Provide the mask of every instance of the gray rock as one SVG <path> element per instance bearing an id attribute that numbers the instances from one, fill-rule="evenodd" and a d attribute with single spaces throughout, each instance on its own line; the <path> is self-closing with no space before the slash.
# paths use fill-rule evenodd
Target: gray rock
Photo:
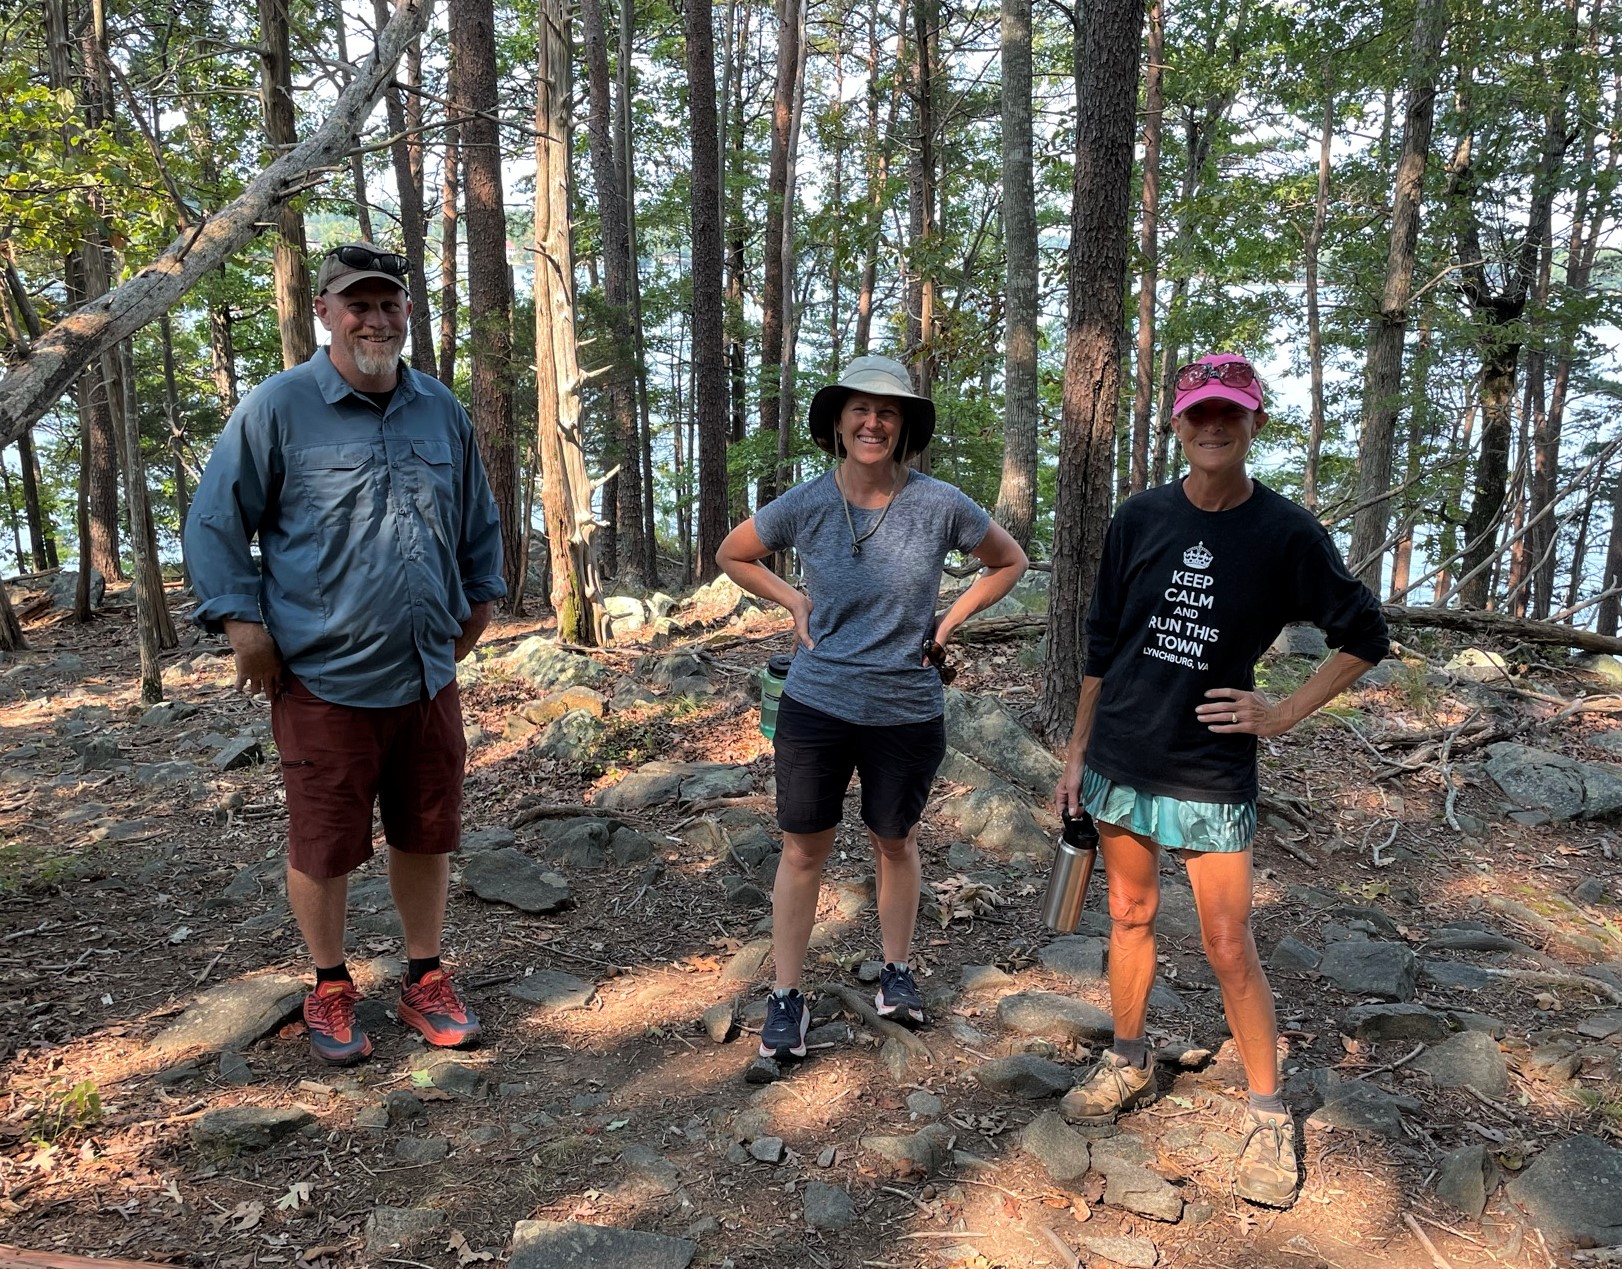
<path id="1" fill-rule="evenodd" d="M 882 976 L 883 961 L 869 959 L 861 962 L 856 971 L 856 976 L 859 982 L 870 984 L 878 982 Z"/>
<path id="2" fill-rule="evenodd" d="M 69 744 L 79 758 L 78 771 L 87 772 L 106 768 L 121 761 L 124 756 L 114 738 L 104 735 L 94 735 L 73 738 Z"/>
<path id="3" fill-rule="evenodd" d="M 1176 1222 L 1182 1214 L 1183 1200 L 1176 1188 L 1156 1173 L 1145 1167 L 1105 1155 L 1095 1160 L 1095 1165 L 1106 1177 L 1105 1203 L 1165 1222 Z"/>
<path id="4" fill-rule="evenodd" d="M 1092 1166 L 1087 1139 L 1067 1124 L 1056 1111 L 1047 1111 L 1037 1117 L 1021 1133 L 1019 1143 L 1022 1150 L 1038 1160 L 1056 1183 L 1064 1184 L 1079 1181 Z"/>
<path id="5" fill-rule="evenodd" d="M 770 1084 L 781 1078 L 782 1072 L 780 1065 L 775 1059 L 764 1057 L 756 1057 L 745 1071 L 744 1078 L 747 1083 L 758 1085 Z"/>
<path id="6" fill-rule="evenodd" d="M 997 1018 L 1005 1028 L 1019 1035 L 1061 1036 L 1067 1039 L 1084 1040 L 1107 1040 L 1113 1037 L 1112 1015 L 1099 1007 L 1055 993 L 1037 991 L 1005 996 L 997 1005 Z"/>
<path id="7" fill-rule="evenodd" d="M 433 1087 L 456 1096 L 471 1098 L 481 1096 L 485 1088 L 485 1074 L 481 1069 L 434 1054 L 428 1069 L 429 1079 Z"/>
<path id="8" fill-rule="evenodd" d="M 180 1016 L 149 1043 L 149 1050 L 160 1056 L 176 1055 L 190 1050 L 217 1051 L 242 1049 L 299 1015 L 308 986 L 299 979 L 280 974 L 267 974 L 224 983 L 203 992 Z"/>
<path id="9" fill-rule="evenodd" d="M 963 965 L 960 970 L 960 987 L 964 994 L 975 994 L 1002 990 L 1014 984 L 1014 978 L 996 966 L 984 965 Z"/>
<path id="10" fill-rule="evenodd" d="M 221 1080 L 228 1084 L 239 1086 L 251 1085 L 257 1081 L 257 1075 L 242 1055 L 236 1051 L 227 1050 L 220 1053 L 218 1061 L 218 1069 Z"/>
<path id="11" fill-rule="evenodd" d="M 655 1149 L 642 1143 L 626 1146 L 620 1158 L 620 1165 L 631 1177 L 635 1188 L 643 1194 L 656 1197 L 674 1194 L 680 1184 L 677 1168 Z"/>
<path id="12" fill-rule="evenodd" d="M 907 1095 L 906 1102 L 907 1109 L 910 1113 L 922 1118 L 937 1118 L 942 1112 L 944 1107 L 941 1097 L 924 1090 L 914 1090 Z"/>
<path id="13" fill-rule="evenodd" d="M 601 719 L 588 709 L 573 709 L 547 724 L 533 744 L 536 755 L 577 763 L 588 760 L 594 753 L 606 729 Z"/>
<path id="14" fill-rule="evenodd" d="M 1583 1019 L 1576 1028 L 1580 1035 L 1595 1040 L 1607 1040 L 1614 1036 L 1622 1036 L 1622 1010 L 1609 1010 Z"/>
<path id="15" fill-rule="evenodd" d="M 1093 985 L 1103 980 L 1106 950 L 1106 943 L 1101 939 L 1078 935 L 1069 935 L 1053 939 L 1038 952 L 1038 960 L 1046 967 L 1080 984 Z"/>
<path id="16" fill-rule="evenodd" d="M 1412 950 L 1403 944 L 1379 941 L 1355 943 L 1336 943 L 1326 948 L 1319 969 L 1324 978 L 1348 994 L 1377 996 L 1392 1000 L 1410 1000 L 1415 996 L 1417 960 Z"/>
<path id="17" fill-rule="evenodd" d="M 862 1147 L 884 1157 L 899 1173 L 923 1177 L 931 1176 L 950 1159 L 950 1143 L 954 1135 L 953 1131 L 942 1124 L 931 1124 L 914 1133 L 906 1135 L 874 1135 L 861 1138 Z"/>
<path id="18" fill-rule="evenodd" d="M 1052 837 L 1038 825 L 1026 798 L 1006 786 L 999 788 L 983 788 L 949 799 L 941 805 L 941 812 L 955 825 L 958 832 L 970 838 L 982 849 L 1001 856 L 1029 855 L 1044 858 L 1051 854 L 1053 847 Z"/>
<path id="19" fill-rule="evenodd" d="M 1502 1020 L 1492 1016 L 1461 1009 L 1449 1009 L 1446 1014 L 1451 1023 L 1460 1030 L 1480 1031 L 1501 1040 L 1507 1033 L 1507 1026 Z"/>
<path id="20" fill-rule="evenodd" d="M 380 1134 L 389 1127 L 390 1120 L 387 1109 L 380 1105 L 363 1106 L 355 1112 L 354 1121 L 356 1127 Z"/>
<path id="21" fill-rule="evenodd" d="M 973 1068 L 971 1073 L 981 1085 L 991 1091 L 1027 1100 L 1036 1100 L 1061 1096 L 1074 1085 L 1074 1076 L 1069 1068 L 1034 1054 L 1023 1053 L 1000 1058 Z"/>
<path id="22" fill-rule="evenodd" d="M 728 902 L 737 907 L 752 908 L 761 908 L 769 905 L 769 896 L 748 878 L 737 876 L 728 876 L 721 879 Z"/>
<path id="23" fill-rule="evenodd" d="M 513 676 L 543 691 L 559 690 L 576 684 L 589 685 L 597 682 L 607 675 L 607 669 L 603 665 L 582 654 L 564 650 L 538 636 L 530 636 L 509 652 L 491 662 Z"/>
<path id="24" fill-rule="evenodd" d="M 1481 1144 L 1472 1144 L 1450 1152 L 1440 1162 L 1436 1190 L 1438 1197 L 1474 1220 L 1479 1218 L 1484 1210 L 1487 1196 L 1497 1183 L 1498 1169 L 1490 1153 Z"/>
<path id="25" fill-rule="evenodd" d="M 462 881 L 464 886 L 485 901 L 504 903 L 526 912 L 547 913 L 574 906 L 574 900 L 566 879 L 556 873 L 548 871 L 516 849 L 504 848 L 473 855 L 462 866 Z"/>
<path id="26" fill-rule="evenodd" d="M 206 1151 L 235 1154 L 262 1149 L 289 1135 L 315 1123 L 315 1117 L 307 1111 L 295 1108 L 272 1108 L 252 1106 L 238 1106 L 209 1111 L 192 1123 L 191 1134 L 194 1144 Z"/>
<path id="27" fill-rule="evenodd" d="M 450 1144 L 447 1139 L 439 1137 L 428 1137 L 424 1138 L 406 1137 L 396 1141 L 394 1148 L 395 1157 L 404 1164 L 419 1165 L 438 1163 L 447 1158 L 450 1150 Z"/>
<path id="28" fill-rule="evenodd" d="M 147 709 L 142 715 L 140 720 L 141 726 L 158 728 L 168 726 L 199 713 L 199 707 L 193 703 L 176 700 L 161 701 Z"/>
<path id="29" fill-rule="evenodd" d="M 1328 1089 L 1329 1099 L 1307 1119 L 1308 1125 L 1367 1132 L 1399 1140 L 1404 1136 L 1401 1121 L 1401 1108 L 1396 1099 L 1364 1081 L 1345 1081 Z"/>
<path id="30" fill-rule="evenodd" d="M 1275 947 L 1269 962 L 1272 968 L 1285 972 L 1303 972 L 1317 969 L 1322 959 L 1321 953 L 1292 935 L 1285 935 Z"/>
<path id="31" fill-rule="evenodd" d="M 262 746 L 258 737 L 251 735 L 239 735 L 218 751 L 211 761 L 215 768 L 222 771 L 234 770 L 263 763 L 265 759 Z"/>
<path id="32" fill-rule="evenodd" d="M 1303 657 L 1316 660 L 1327 656 L 1329 650 L 1325 635 L 1319 628 L 1307 623 L 1295 623 L 1284 627 L 1268 650 L 1275 655 Z"/>
<path id="33" fill-rule="evenodd" d="M 692 678 L 709 678 L 709 664 L 703 655 L 690 651 L 670 652 L 662 657 L 644 657 L 636 664 L 635 671 L 639 677 L 656 687 L 668 688 L 682 680 Z"/>
<path id="34" fill-rule="evenodd" d="M 1475 922 L 1444 926 L 1435 931 L 1426 944 L 1432 950 L 1496 952 L 1517 952 L 1526 950 L 1525 945 L 1503 934 Z"/>
<path id="35" fill-rule="evenodd" d="M 736 1016 L 734 1002 L 729 1000 L 720 1002 L 705 1010 L 702 1016 L 702 1023 L 706 1032 L 712 1041 L 718 1044 L 726 1043 L 736 1033 Z"/>
<path id="36" fill-rule="evenodd" d="M 203 771 L 197 764 L 184 760 L 171 760 L 154 763 L 137 765 L 133 773 L 133 778 L 138 785 L 149 786 L 169 786 L 197 782 L 203 777 Z"/>
<path id="37" fill-rule="evenodd" d="M 786 1153 L 785 1143 L 781 1137 L 773 1136 L 760 1136 L 749 1143 L 748 1150 L 751 1157 L 760 1162 L 776 1165 L 784 1160 Z"/>
<path id="38" fill-rule="evenodd" d="M 460 850 L 467 854 L 517 847 L 517 838 L 513 830 L 502 827 L 489 827 L 462 834 Z"/>
<path id="39" fill-rule="evenodd" d="M 1039 744 L 1009 711 L 994 697 L 975 696 L 950 688 L 946 690 L 945 719 L 948 741 L 951 746 L 1008 780 L 1043 798 L 1048 796 L 1062 773 L 1062 766 L 1043 745 Z"/>
<path id="40" fill-rule="evenodd" d="M 446 1223 L 446 1213 L 440 1209 L 422 1208 L 377 1207 L 369 1215 L 365 1228 L 365 1249 L 372 1253 L 413 1250 L 435 1238 Z"/>
<path id="41" fill-rule="evenodd" d="M 1440 1086 L 1454 1088 L 1469 1086 L 1490 1097 L 1501 1097 L 1509 1090 L 1506 1060 L 1496 1041 L 1489 1035 L 1479 1031 L 1465 1031 L 1437 1045 L 1414 1060 L 1413 1067 L 1429 1075 Z"/>
<path id="42" fill-rule="evenodd" d="M 701 762 L 673 762 L 660 760 L 645 764 L 596 797 L 595 806 L 612 810 L 634 810 L 679 801 L 693 802 L 728 796 L 743 796 L 753 792 L 753 778 L 746 766 Z"/>
<path id="43" fill-rule="evenodd" d="M 1604 881 L 1598 877 L 1587 877 L 1573 889 L 1573 897 L 1577 902 L 1591 906 L 1609 903 L 1611 899 Z"/>
<path id="44" fill-rule="evenodd" d="M 1444 1039 L 1452 1033 L 1447 1017 L 1416 1003 L 1360 1005 L 1346 1011 L 1343 1027 L 1358 1040 L 1377 1042 L 1397 1040 L 1430 1042 Z"/>
<path id="45" fill-rule="evenodd" d="M 1545 1235 L 1558 1242 L 1607 1247 L 1622 1244 L 1622 1152 L 1589 1135 L 1576 1135 L 1554 1145 L 1542 1153 L 1508 1185 L 1509 1196 Z"/>
<path id="46" fill-rule="evenodd" d="M 623 867 L 648 861 L 654 856 L 656 847 L 652 839 L 634 829 L 622 825 L 615 828 L 609 840 L 608 849 L 616 865 Z"/>
<path id="47" fill-rule="evenodd" d="M 395 1124 L 419 1121 L 427 1118 L 427 1108 L 421 1099 L 407 1089 L 394 1089 L 387 1094 L 384 1101 L 384 1107 L 388 1114 L 390 1122 Z"/>
<path id="48" fill-rule="evenodd" d="M 75 606 L 79 575 L 77 571 L 65 570 L 54 574 L 47 587 L 53 606 L 59 609 L 70 610 Z M 89 600 L 92 609 L 101 607 L 105 594 L 106 582 L 103 573 L 93 568 L 90 573 Z"/>
<path id="49" fill-rule="evenodd" d="M 537 970 L 518 979 L 507 987 L 507 995 L 549 1011 L 588 1008 L 596 994 L 594 985 L 563 972 L 552 970 Z"/>
<path id="50" fill-rule="evenodd" d="M 1420 960 L 1419 971 L 1420 981 L 1427 986 L 1449 990 L 1479 990 L 1493 986 L 1496 981 L 1491 974 L 1473 965 L 1441 958 L 1425 957 Z"/>
<path id="51" fill-rule="evenodd" d="M 1094 1254 L 1127 1269 L 1152 1269 L 1158 1262 L 1158 1251 L 1155 1243 L 1146 1238 L 1130 1236 L 1084 1235 L 1079 1240 L 1082 1245 Z"/>
<path id="52" fill-rule="evenodd" d="M 618 1269 L 687 1269 L 696 1251 L 695 1242 L 637 1230 L 569 1222 L 526 1220 L 515 1223 L 509 1269 L 599 1269 L 608 1265 Z"/>
<path id="53" fill-rule="evenodd" d="M 852 1224 L 856 1216 L 853 1200 L 847 1191 L 838 1186 L 814 1181 L 805 1185 L 802 1194 L 805 1222 L 813 1229 L 828 1231 L 840 1230 Z"/>
<path id="54" fill-rule="evenodd" d="M 1511 800 L 1523 808 L 1547 811 L 1553 820 L 1600 817 L 1622 809 L 1622 768 L 1612 764 L 1578 762 L 1563 755 L 1509 742 L 1500 742 L 1489 746 L 1485 770 Z"/>
<path id="55" fill-rule="evenodd" d="M 754 940 L 743 945 L 723 968 L 721 974 L 722 980 L 738 982 L 753 981 L 764 966 L 772 951 L 772 940 L 768 938 Z"/>

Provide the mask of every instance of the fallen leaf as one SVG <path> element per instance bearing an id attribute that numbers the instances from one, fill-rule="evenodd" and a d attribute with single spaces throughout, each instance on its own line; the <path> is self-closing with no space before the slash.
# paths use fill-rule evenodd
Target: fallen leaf
<path id="1" fill-rule="evenodd" d="M 278 1210 L 298 1210 L 309 1201 L 313 1187 L 312 1183 L 306 1181 L 294 1182 L 287 1193 L 277 1200 L 276 1206 Z"/>
<path id="2" fill-rule="evenodd" d="M 234 1232 L 244 1232 L 256 1228 L 260 1223 L 265 1209 L 264 1204 L 256 1200 L 239 1202 L 228 1216 Z"/>
<path id="3" fill-rule="evenodd" d="M 493 1259 L 493 1253 L 486 1251 L 476 1251 L 468 1243 L 463 1233 L 459 1230 L 453 1229 L 450 1234 L 446 1250 L 456 1253 L 459 1265 L 463 1266 Z"/>

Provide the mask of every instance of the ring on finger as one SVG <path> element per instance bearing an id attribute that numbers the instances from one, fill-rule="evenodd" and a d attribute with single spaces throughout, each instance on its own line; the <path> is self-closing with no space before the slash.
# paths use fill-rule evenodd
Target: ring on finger
<path id="1" fill-rule="evenodd" d="M 1231 722 L 1233 725 L 1237 725 L 1239 721 L 1239 715 L 1235 711 L 1231 717 Z"/>

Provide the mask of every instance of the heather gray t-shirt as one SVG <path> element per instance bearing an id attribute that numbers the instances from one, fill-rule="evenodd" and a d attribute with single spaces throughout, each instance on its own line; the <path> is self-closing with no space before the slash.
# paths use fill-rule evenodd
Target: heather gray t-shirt
<path id="1" fill-rule="evenodd" d="M 911 470 L 905 483 L 895 494 L 880 526 L 854 556 L 842 497 L 831 472 L 793 488 L 758 511 L 753 520 L 762 542 L 774 551 L 792 547 L 800 553 L 804 586 L 813 603 L 809 623 L 814 649 L 798 649 L 784 691 L 795 700 L 846 721 L 866 725 L 893 725 L 926 721 L 943 714 L 943 690 L 937 670 L 922 663 L 923 644 L 933 636 L 942 569 L 948 551 L 972 551 L 982 543 L 991 521 L 988 513 L 953 486 Z M 850 506 L 850 515 L 858 539 L 871 528 L 882 512 Z"/>

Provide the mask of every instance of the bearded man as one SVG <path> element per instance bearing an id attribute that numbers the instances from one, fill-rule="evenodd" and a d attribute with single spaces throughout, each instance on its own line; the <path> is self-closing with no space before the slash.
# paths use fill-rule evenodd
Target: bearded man
<path id="1" fill-rule="evenodd" d="M 362 242 L 328 250 L 319 268 L 314 311 L 332 338 L 309 362 L 269 378 L 243 400 L 223 430 L 200 482 L 185 532 L 198 624 L 230 640 L 238 689 L 268 697 L 289 808 L 287 898 L 315 967 L 315 986 L 303 1005 L 312 1051 L 325 1062 L 349 1065 L 372 1053 L 372 1041 L 355 1021 L 358 993 L 344 960 L 348 875 L 373 855 L 373 804 L 380 808 L 391 893 L 401 919 L 408 965 L 396 1013 L 432 1045 L 461 1048 L 478 1041 L 479 1024 L 440 963 L 450 855 L 459 845 L 465 742 L 454 665 L 472 651 L 505 587 L 498 513 L 466 413 L 447 387 L 400 361 L 411 309 L 405 286 L 410 261 Z"/>

